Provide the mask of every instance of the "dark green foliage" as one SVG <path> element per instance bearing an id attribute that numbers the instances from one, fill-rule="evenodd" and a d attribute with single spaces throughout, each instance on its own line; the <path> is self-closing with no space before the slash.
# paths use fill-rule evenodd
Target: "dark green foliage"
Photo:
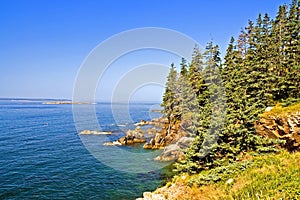
<path id="1" fill-rule="evenodd" d="M 205 171 L 189 180 L 189 184 L 191 185 L 196 184 L 200 186 L 200 185 L 204 185 L 214 183 L 220 181 L 225 181 L 232 177 L 237 175 L 241 173 L 253 165 L 255 165 L 250 161 L 244 161 L 240 162 L 228 163 L 222 166 L 220 166 L 208 171 Z"/>
<path id="2" fill-rule="evenodd" d="M 167 78 L 167 81 L 165 91 L 163 98 L 162 106 L 164 107 L 164 113 L 167 117 L 169 121 L 169 123 L 171 123 L 173 119 L 177 117 L 177 114 L 175 113 L 174 112 L 178 103 L 177 90 L 177 72 L 175 68 L 173 62 L 171 65 L 170 72 Z"/>
<path id="3" fill-rule="evenodd" d="M 197 173 L 204 169 L 217 167 L 227 162 L 234 162 L 237 156 L 248 151 L 266 152 L 275 151 L 274 145 L 280 141 L 265 139 L 255 134 L 254 122 L 258 120 L 267 107 L 275 105 L 279 102 L 287 104 L 297 101 L 300 97 L 300 0 L 293 0 L 290 6 L 280 6 L 276 17 L 273 21 L 267 14 L 259 15 L 255 23 L 249 21 L 247 27 L 242 30 L 236 42 L 232 37 L 226 53 L 224 62 L 222 65 L 218 46 L 210 42 L 202 54 L 197 46 L 194 50 L 192 60 L 190 64 L 183 58 L 181 64 L 181 70 L 177 78 L 177 73 L 172 65 L 166 88 L 163 103 L 165 114 L 171 122 L 180 121 L 180 127 L 196 139 L 185 153 L 185 160 L 176 164 L 177 171 L 182 172 Z"/>
<path id="4" fill-rule="evenodd" d="M 214 157 L 209 154 L 216 149 L 217 141 L 222 129 L 223 118 L 225 105 L 224 96 L 224 92 L 221 79 L 220 72 L 221 67 L 218 47 L 211 42 L 207 46 L 205 52 L 201 56 L 199 51 L 195 48 L 192 63 L 189 69 L 188 79 L 191 87 L 197 96 L 197 101 L 192 102 L 197 102 L 198 108 L 198 113 L 192 112 L 188 112 L 194 114 L 191 125 L 188 129 L 198 130 L 192 135 L 196 136 L 195 140 L 187 152 L 186 151 L 185 159 L 181 164 L 177 164 L 177 169 L 181 171 L 188 171 L 194 173 L 208 166 L 213 164 Z M 195 78 L 199 81 L 196 85 L 193 78 Z M 194 59 L 201 58 L 201 61 Z M 185 107 L 184 103 L 181 107 Z M 187 119 L 181 119 L 184 121 Z"/>

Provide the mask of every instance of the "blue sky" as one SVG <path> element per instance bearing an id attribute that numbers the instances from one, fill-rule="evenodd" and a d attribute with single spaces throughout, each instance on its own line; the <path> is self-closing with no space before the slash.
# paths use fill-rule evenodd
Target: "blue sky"
<path id="1" fill-rule="evenodd" d="M 0 25 L 1 29 L 0 40 L 0 68 L 1 72 L 0 85 L 0 97 L 56 98 L 72 98 L 73 86 L 79 67 L 90 51 L 103 41 L 113 35 L 133 28 L 150 27 L 161 27 L 175 30 L 190 36 L 204 46 L 211 39 L 220 46 L 223 56 L 231 36 L 237 36 L 242 28 L 247 25 L 248 19 L 255 20 L 258 14 L 267 12 L 274 18 L 279 5 L 291 2 L 286 0 L 216 0 L 212 1 L 208 0 L 188 0 L 184 1 L 174 0 L 170 1 L 164 0 L 105 0 L 101 1 L 91 0 L 84 1 L 58 0 L 26 0 L 22 1 L 12 0 L 0 0 Z M 124 60 L 120 59 L 117 66 L 112 67 L 111 74 L 105 79 L 106 83 L 100 87 L 104 88 L 96 92 L 96 99 L 106 100 L 110 98 L 113 82 L 119 78 L 113 78 L 114 74 L 121 74 L 123 68 L 130 69 L 129 59 L 139 59 L 139 64 L 143 63 L 142 56 L 137 54 L 137 57 L 131 56 Z M 133 97 L 139 100 L 160 100 L 163 88 L 156 86 L 150 86 L 134 93 Z M 154 61 L 168 66 L 172 60 L 178 64 L 179 58 L 166 54 L 159 57 L 157 53 L 151 52 L 149 56 L 158 57 Z M 151 57 L 145 55 L 147 62 L 151 62 Z"/>

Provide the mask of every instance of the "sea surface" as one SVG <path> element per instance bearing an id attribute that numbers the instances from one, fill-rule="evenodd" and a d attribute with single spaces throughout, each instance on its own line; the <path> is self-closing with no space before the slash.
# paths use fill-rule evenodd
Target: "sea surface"
<path id="1" fill-rule="evenodd" d="M 0 99 L 0 199 L 122 199 L 134 199 L 142 196 L 143 191 L 152 191 L 162 183 L 163 169 L 143 170 L 147 166 L 157 166 L 161 164 L 153 160 L 154 154 L 148 152 L 138 145 L 131 147 L 112 147 L 103 145 L 103 141 L 113 141 L 124 135 L 126 130 L 134 128 L 134 124 L 142 119 L 147 120 L 161 115 L 150 111 L 155 107 L 155 103 L 134 103 L 129 106 L 125 104 L 114 104 L 106 103 L 99 103 L 95 105 L 82 105 L 83 112 L 89 106 L 94 106 L 99 123 L 99 127 L 89 124 L 88 119 L 84 126 L 91 129 L 100 127 L 102 131 L 113 131 L 112 135 L 78 135 L 79 128 L 74 122 L 72 105 L 42 105 L 43 100 L 22 100 Z M 133 158 L 125 155 L 132 153 L 143 155 L 144 160 L 137 156 Z M 110 160 L 115 163 L 110 165 Z"/>

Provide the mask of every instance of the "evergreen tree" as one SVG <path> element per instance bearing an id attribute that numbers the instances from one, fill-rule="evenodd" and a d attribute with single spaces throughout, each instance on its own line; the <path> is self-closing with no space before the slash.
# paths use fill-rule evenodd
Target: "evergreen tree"
<path id="1" fill-rule="evenodd" d="M 271 72 L 274 77 L 275 81 L 272 89 L 273 93 L 274 100 L 275 102 L 281 100 L 279 99 L 284 99 L 288 98 L 288 94 L 285 81 L 286 77 L 286 71 L 284 62 L 285 58 L 285 54 L 284 52 L 286 44 L 285 35 L 287 31 L 287 26 L 286 28 L 287 20 L 287 9 L 288 9 L 286 5 L 282 5 L 284 6 L 280 6 L 276 17 L 274 21 L 273 22 L 271 32 L 271 40 L 272 42 L 269 47 L 270 47 L 270 61 L 272 65 L 273 66 L 269 69 L 273 72 Z"/>
<path id="2" fill-rule="evenodd" d="M 284 53 L 285 53 L 285 63 L 287 71 L 286 76 L 286 87 L 289 92 L 289 98 L 293 99 L 294 98 L 300 98 L 299 87 L 300 89 L 300 78 L 298 74 L 299 74 L 300 68 L 300 32 L 300 1 L 298 0 L 293 0 L 288 14 L 287 27 L 287 32 L 285 36 L 286 38 L 286 45 Z"/>
<path id="3" fill-rule="evenodd" d="M 188 68 L 186 59 L 184 58 L 183 57 L 180 64 L 181 68 L 180 75 L 181 76 L 187 77 L 188 71 L 188 69 L 186 68 Z"/>
<path id="4" fill-rule="evenodd" d="M 196 118 L 183 117 L 184 122 L 194 120 L 191 130 L 196 130 L 194 125 L 198 126 L 195 140 L 185 154 L 185 159 L 180 163 L 176 164 L 177 170 L 192 173 L 196 173 L 204 169 L 219 165 L 223 162 L 234 161 L 237 155 L 246 151 L 274 151 L 274 141 L 266 139 L 256 135 L 254 125 L 267 106 L 272 106 L 279 102 L 289 102 L 296 99 L 300 99 L 300 28 L 300 0 L 293 0 L 290 6 L 280 6 L 275 20 L 271 20 L 267 13 L 263 16 L 259 14 L 255 24 L 249 20 L 248 26 L 244 28 L 239 36 L 236 44 L 232 37 L 225 56 L 225 62 L 222 69 L 218 47 L 209 42 L 203 55 L 198 50 L 194 48 L 193 59 L 186 75 L 186 70 L 182 69 L 180 78 L 187 77 L 181 80 L 187 88 L 189 85 L 191 89 L 181 90 L 181 101 L 190 101 L 190 94 L 193 90 L 197 95 L 199 113 Z M 225 108 L 223 105 L 226 100 L 226 116 L 222 115 Z M 223 97 L 226 91 L 226 98 Z M 224 125 L 221 124 L 224 119 Z"/>
<path id="5" fill-rule="evenodd" d="M 163 97 L 163 100 L 162 105 L 164 108 L 164 114 L 168 119 L 169 123 L 171 123 L 173 119 L 172 118 L 174 117 L 173 110 L 178 103 L 178 100 L 176 96 L 177 86 L 177 72 L 174 66 L 174 62 L 173 64 L 172 62 L 169 74 L 167 78 L 167 80 L 165 90 Z"/>
<path id="6" fill-rule="evenodd" d="M 199 95 L 203 93 L 207 88 L 204 81 L 203 74 L 203 57 L 198 46 L 195 46 L 190 66 L 189 66 L 185 81 L 185 89 L 182 94 L 182 120 L 181 127 L 191 136 L 199 136 L 200 117 L 200 113 L 199 108 L 200 108 Z"/>
<path id="7" fill-rule="evenodd" d="M 205 84 L 205 90 L 198 90 L 202 92 L 200 92 L 198 97 L 200 100 L 199 109 L 199 113 L 197 116 L 199 120 L 197 124 L 197 134 L 194 141 L 191 146 L 186 152 L 185 156 L 185 160 L 181 163 L 177 163 L 177 170 L 182 171 L 187 171 L 191 173 L 197 172 L 206 167 L 213 165 L 213 158 L 215 157 L 210 155 L 214 150 L 216 146 L 216 142 L 221 130 L 220 121 L 217 116 L 224 111 L 223 107 L 221 106 L 222 102 L 218 101 L 220 94 L 220 77 L 219 72 L 220 68 L 220 58 L 219 54 L 218 46 L 214 46 L 211 41 L 207 46 L 204 56 L 205 63 L 204 64 L 205 68 L 203 72 L 203 77 Z M 192 74 L 193 70 L 189 73 Z M 201 76 L 199 80 L 202 80 Z"/>
<path id="8" fill-rule="evenodd" d="M 194 49 L 193 55 L 192 56 L 192 60 L 189 68 L 188 75 L 189 82 L 196 96 L 198 97 L 200 93 L 201 93 L 206 90 L 206 88 L 203 77 L 203 64 L 204 66 L 203 60 L 203 56 L 200 51 L 198 46 L 197 45 Z"/>

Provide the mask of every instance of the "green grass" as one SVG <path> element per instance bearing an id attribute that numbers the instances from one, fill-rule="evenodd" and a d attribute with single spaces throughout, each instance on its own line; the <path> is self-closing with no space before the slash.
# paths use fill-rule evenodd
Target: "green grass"
<path id="1" fill-rule="evenodd" d="M 278 154 L 267 154 L 263 155 L 255 154 L 249 154 L 245 155 L 243 160 L 232 163 L 212 170 L 208 170 L 196 175 L 190 176 L 184 181 L 186 185 L 189 185 L 188 190 L 192 190 L 192 196 L 186 196 L 186 199 L 193 199 L 197 196 L 202 199 L 218 199 L 231 200 L 235 199 L 239 200 L 248 199 L 264 200 L 275 199 L 300 199 L 300 152 L 292 153 L 283 151 Z M 229 179 L 234 179 L 231 184 L 226 183 Z M 180 181 L 180 175 L 175 178 Z"/>
<path id="2" fill-rule="evenodd" d="M 246 170 L 237 177 L 236 178 L 239 182 L 240 185 L 238 191 L 233 188 L 238 185 L 233 184 L 229 193 L 228 197 L 224 199 L 300 199 L 300 153 L 296 153 L 292 154 L 285 152 L 283 152 L 277 155 L 271 155 L 259 156 L 254 159 L 254 164 L 250 168 Z"/>

